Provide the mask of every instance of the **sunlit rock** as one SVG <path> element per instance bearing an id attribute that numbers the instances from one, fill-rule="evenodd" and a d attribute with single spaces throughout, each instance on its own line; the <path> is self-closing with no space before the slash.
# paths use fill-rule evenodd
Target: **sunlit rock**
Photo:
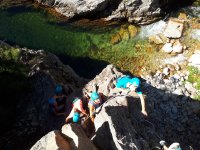
<path id="1" fill-rule="evenodd" d="M 86 150 L 97 150 L 97 149 L 92 143 L 88 137 L 86 135 L 84 131 L 80 125 L 78 124 L 67 124 L 62 127 L 62 134 L 63 134 L 70 139 L 69 142 L 72 148 L 73 149 L 84 150 L 88 149 Z"/>
<path id="2" fill-rule="evenodd" d="M 61 149 L 68 150 L 72 150 L 71 146 L 68 140 L 67 140 L 63 137 L 59 131 L 52 131 L 50 132 L 44 136 L 33 145 L 30 150 L 52 150 Z"/>
<path id="3" fill-rule="evenodd" d="M 183 47 L 179 40 L 178 40 L 174 42 L 173 46 L 172 50 L 173 48 L 173 52 L 178 53 L 182 53 L 183 51 Z"/>
<path id="4" fill-rule="evenodd" d="M 186 21 L 187 19 L 187 15 L 185 13 L 181 12 L 178 17 L 178 19 Z"/>
<path id="5" fill-rule="evenodd" d="M 194 66 L 200 68 L 200 53 L 196 53 L 194 54 L 190 57 L 188 61 L 189 61 L 189 65 Z"/>
<path id="6" fill-rule="evenodd" d="M 167 37 L 170 38 L 180 38 L 182 36 L 183 26 L 184 21 L 182 21 L 178 19 L 170 19 L 168 22 L 167 26 L 163 34 Z"/>
<path id="7" fill-rule="evenodd" d="M 173 51 L 172 44 L 173 43 L 167 43 L 160 49 L 163 51 L 167 53 L 171 53 Z"/>

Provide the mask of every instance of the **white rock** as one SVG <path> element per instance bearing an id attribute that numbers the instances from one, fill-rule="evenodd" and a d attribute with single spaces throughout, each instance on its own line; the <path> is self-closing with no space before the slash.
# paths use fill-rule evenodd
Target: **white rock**
<path id="1" fill-rule="evenodd" d="M 167 43 L 160 49 L 163 51 L 167 53 L 171 53 L 173 51 L 172 44 L 173 43 Z"/>
<path id="2" fill-rule="evenodd" d="M 179 41 L 176 41 L 173 45 L 173 49 L 172 47 L 173 51 L 173 52 L 178 53 L 182 53 L 183 51 L 183 47 Z"/>
<path id="3" fill-rule="evenodd" d="M 197 67 L 200 67 L 200 54 L 198 53 L 194 54 L 189 58 L 189 65 Z"/>
<path id="4" fill-rule="evenodd" d="M 183 28 L 183 23 L 185 22 L 178 19 L 170 19 L 165 30 L 163 34 L 167 37 L 170 38 L 180 38 L 182 34 Z"/>
<path id="5" fill-rule="evenodd" d="M 163 70 L 163 74 L 168 75 L 169 75 L 169 68 L 167 67 L 166 66 Z"/>
<path id="6" fill-rule="evenodd" d="M 182 89 L 177 89 L 172 93 L 178 95 L 183 95 L 183 93 Z"/>
<path id="7" fill-rule="evenodd" d="M 172 76 L 176 79 L 180 79 L 180 75 L 179 74 L 175 74 Z"/>

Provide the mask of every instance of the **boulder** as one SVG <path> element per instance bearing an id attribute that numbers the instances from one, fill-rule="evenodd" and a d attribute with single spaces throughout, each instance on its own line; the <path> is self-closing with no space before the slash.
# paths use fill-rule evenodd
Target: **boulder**
<path id="1" fill-rule="evenodd" d="M 158 0 L 154 0 L 150 1 L 146 0 L 136 1 L 138 0 L 133 0 L 125 1 L 127 0 L 122 0 L 119 4 L 116 10 L 112 11 L 112 14 L 106 18 L 106 20 L 121 19 L 127 19 L 128 21 L 129 22 L 134 23 L 147 24 L 154 21 L 159 18 L 160 18 L 163 11 L 162 11 L 160 6 L 162 5 Z"/>
<path id="2" fill-rule="evenodd" d="M 172 44 L 173 43 L 167 43 L 160 49 L 163 51 L 167 53 L 171 53 L 173 51 Z"/>
<path id="3" fill-rule="evenodd" d="M 183 47 L 179 40 L 178 40 L 174 42 L 173 46 L 172 50 L 173 48 L 173 52 L 178 53 L 182 53 L 183 51 Z"/>
<path id="4" fill-rule="evenodd" d="M 97 150 L 97 149 L 92 143 L 88 137 L 86 135 L 82 128 L 79 124 L 67 124 L 62 127 L 62 133 L 68 138 L 70 138 L 69 142 L 72 147 L 72 149 L 83 150 Z"/>
<path id="5" fill-rule="evenodd" d="M 169 20 L 165 30 L 164 31 L 163 35 L 164 33 L 164 37 L 165 36 L 169 38 L 180 38 L 182 36 L 183 26 L 184 21 L 177 19 L 174 18 Z"/>
<path id="6" fill-rule="evenodd" d="M 100 110 L 97 110 L 97 114 L 94 122 L 96 131 L 94 136 L 93 139 L 94 144 L 100 149 L 103 150 L 111 149 L 116 150 L 114 149 L 119 150 L 127 149 L 138 150 L 138 149 L 145 150 L 150 149 L 150 147 L 158 142 L 157 140 L 158 140 L 156 136 L 155 130 L 153 130 L 154 125 L 147 121 L 145 119 L 138 108 L 138 100 L 139 99 L 130 97 L 122 96 L 118 96 L 110 97 Z M 102 138 L 103 140 L 103 145 L 102 142 Z"/>
<path id="7" fill-rule="evenodd" d="M 72 148 L 68 140 L 65 138 L 63 136 L 59 131 L 52 131 L 50 132 L 44 136 L 33 145 L 30 150 L 54 150 L 61 149 L 68 150 L 72 150 Z"/>
<path id="8" fill-rule="evenodd" d="M 86 15 L 91 13 L 92 12 L 97 12 L 102 13 L 104 9 L 108 6 L 108 0 L 55 0 L 54 4 L 51 6 L 55 7 L 56 11 L 64 15 L 69 18 L 71 18 L 78 15 Z"/>

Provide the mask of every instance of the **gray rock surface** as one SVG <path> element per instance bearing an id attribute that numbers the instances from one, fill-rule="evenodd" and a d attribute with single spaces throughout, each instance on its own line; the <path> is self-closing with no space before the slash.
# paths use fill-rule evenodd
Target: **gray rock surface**
<path id="1" fill-rule="evenodd" d="M 31 148 L 31 150 L 55 150 L 59 149 L 68 150 L 97 150 L 97 149 L 86 135 L 84 131 L 79 124 L 67 124 L 62 127 L 61 132 L 59 131 L 52 131 L 47 134 L 44 136 L 34 144 Z"/>
<path id="2" fill-rule="evenodd" d="M 161 8 L 165 8 L 166 6 L 170 6 L 170 5 L 172 1 L 168 1 L 150 0 L 152 1 L 146 0 L 116 0 L 118 1 L 110 0 L 112 1 L 106 0 L 35 0 L 38 2 L 44 5 L 51 6 L 49 7 L 54 7 L 58 12 L 70 18 L 78 16 L 83 16 L 87 17 L 92 15 L 98 17 L 103 17 L 107 19 L 105 20 L 111 20 L 115 19 L 119 20 L 122 19 L 126 19 L 130 22 L 132 23 L 136 23 L 145 24 L 150 23 L 160 18 L 163 14 L 163 12 Z"/>
<path id="3" fill-rule="evenodd" d="M 71 146 L 68 140 L 65 138 L 63 136 L 60 132 L 61 131 L 52 131 L 50 132 L 44 136 L 33 145 L 30 150 L 55 150 L 59 149 L 68 150 L 72 150 Z"/>
<path id="4" fill-rule="evenodd" d="M 55 55 L 39 50 L 37 51 L 25 49 L 20 49 L 21 53 L 21 62 L 26 65 L 29 69 L 30 85 L 32 85 L 30 92 L 25 95 L 25 98 L 20 101 L 17 107 L 16 112 L 16 120 L 14 124 L 12 129 L 5 133 L 0 140 L 2 144 L 0 146 L 3 149 L 28 149 L 32 146 L 34 141 L 38 140 L 41 136 L 48 132 L 53 130 L 60 129 L 65 122 L 65 116 L 55 116 L 49 112 L 48 99 L 54 95 L 54 89 L 56 84 L 61 83 L 66 87 L 66 91 L 68 95 L 67 101 L 70 101 L 70 96 L 80 88 L 87 81 L 77 76 L 74 72 L 69 66 L 63 65 Z M 18 143 L 24 143 L 23 139 L 30 139 L 23 145 Z"/>
<path id="5" fill-rule="evenodd" d="M 150 123 L 140 114 L 140 110 L 138 108 L 138 99 L 134 99 L 130 97 L 122 96 L 115 96 L 117 97 L 110 98 L 105 104 L 97 115 L 95 119 L 95 126 L 96 132 L 94 138 L 93 136 L 93 141 L 98 148 L 104 150 L 108 149 L 117 150 L 130 149 L 134 150 L 143 149 L 147 150 L 150 149 L 150 145 L 157 144 L 158 140 L 156 133 L 153 129 L 154 125 Z M 103 145 L 102 142 L 102 138 L 103 140 Z"/>
<path id="6" fill-rule="evenodd" d="M 86 135 L 84 131 L 80 125 L 76 124 L 67 124 L 62 127 L 62 132 L 65 136 L 70 138 L 71 140 L 69 141 L 72 148 L 72 149 L 83 150 L 97 150 L 97 149 L 92 143 L 88 137 Z"/>
<path id="7" fill-rule="evenodd" d="M 110 77 L 114 80 L 122 74 L 112 66 L 110 64 L 93 80 L 88 83 L 85 88 L 91 89 L 96 84 L 99 92 L 106 92 L 108 101 L 99 109 L 95 119 L 95 136 L 92 138 L 95 145 L 100 149 L 146 149 L 150 149 L 158 144 L 160 139 L 164 139 L 170 143 L 176 141 L 180 142 L 182 148 L 186 148 L 190 145 L 194 148 L 199 148 L 199 143 L 197 139 L 200 139 L 198 133 L 198 124 L 200 123 L 199 114 L 200 103 L 191 99 L 192 98 L 185 95 L 187 91 L 185 87 L 180 83 L 185 82 L 180 80 L 182 76 L 186 76 L 188 73 L 179 73 L 180 79 L 178 79 L 172 76 L 167 77 L 161 72 L 149 78 L 144 83 L 143 81 L 141 87 L 143 90 L 147 105 L 148 117 L 146 118 L 141 114 L 140 101 L 137 97 L 131 97 L 127 95 L 120 95 L 117 93 L 113 93 L 114 89 L 112 84 L 103 84 L 106 79 Z M 168 68 L 173 68 L 169 64 Z M 104 140 L 102 145 L 102 139 Z"/>

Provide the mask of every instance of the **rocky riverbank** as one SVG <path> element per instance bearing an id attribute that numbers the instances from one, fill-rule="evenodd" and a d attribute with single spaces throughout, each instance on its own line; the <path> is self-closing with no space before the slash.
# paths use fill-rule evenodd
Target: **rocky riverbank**
<path id="1" fill-rule="evenodd" d="M 44 5 L 55 8 L 56 11 L 64 15 L 69 18 L 80 17 L 93 18 L 97 19 L 103 18 L 106 20 L 126 20 L 131 23 L 144 24 L 148 24 L 156 21 L 164 16 L 166 12 L 166 10 L 173 6 L 175 2 L 178 8 L 177 2 L 170 0 L 165 0 L 161 1 L 155 0 L 151 1 L 145 0 L 140 1 L 134 0 L 128 0 L 130 1 L 122 0 L 115 1 L 103 0 L 96 0 L 84 1 L 80 0 L 74 1 L 49 0 L 35 0 L 38 2 Z M 186 5 L 188 3 L 193 3 L 190 1 L 185 1 Z"/>

